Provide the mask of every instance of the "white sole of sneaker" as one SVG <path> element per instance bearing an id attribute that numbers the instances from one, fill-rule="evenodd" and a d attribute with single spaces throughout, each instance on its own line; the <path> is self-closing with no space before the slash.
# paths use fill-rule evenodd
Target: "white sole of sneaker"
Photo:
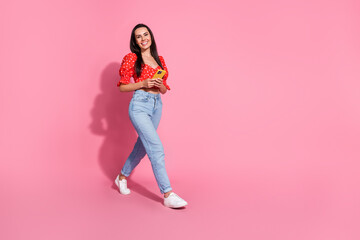
<path id="1" fill-rule="evenodd" d="M 177 206 L 169 206 L 165 204 L 163 205 L 170 208 L 179 208 L 189 205 L 187 204 L 188 203 Z"/>

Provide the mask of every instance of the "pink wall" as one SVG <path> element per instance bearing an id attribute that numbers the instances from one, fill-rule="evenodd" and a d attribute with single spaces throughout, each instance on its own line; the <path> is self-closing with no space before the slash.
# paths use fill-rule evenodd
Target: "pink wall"
<path id="1" fill-rule="evenodd" d="M 145 234 L 148 238 L 198 239 L 359 239 L 360 201 L 359 183 L 360 135 L 360 4 L 357 0 L 329 1 L 320 0 L 193 1 L 9 1 L 0 3 L 0 113 L 1 143 L 0 192 L 0 239 L 110 239 L 118 238 L 139 239 Z M 170 91 L 163 95 L 163 115 L 158 131 L 165 148 L 167 169 L 174 190 L 190 203 L 187 208 L 179 211 L 165 208 L 147 157 L 142 161 L 129 180 L 129 187 L 134 190 L 131 196 L 121 196 L 112 184 L 131 150 L 137 136 L 127 114 L 131 93 L 120 93 L 116 87 L 121 59 L 129 51 L 130 30 L 138 23 L 148 24 L 154 33 L 159 54 L 164 56 L 168 67 Z"/>

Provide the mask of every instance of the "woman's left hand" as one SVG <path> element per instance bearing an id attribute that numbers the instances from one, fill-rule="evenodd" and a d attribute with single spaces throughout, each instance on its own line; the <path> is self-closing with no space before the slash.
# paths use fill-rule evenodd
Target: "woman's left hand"
<path id="1" fill-rule="evenodd" d="M 156 78 L 155 81 L 155 86 L 161 88 L 159 87 L 163 86 L 163 79 L 159 78 Z"/>

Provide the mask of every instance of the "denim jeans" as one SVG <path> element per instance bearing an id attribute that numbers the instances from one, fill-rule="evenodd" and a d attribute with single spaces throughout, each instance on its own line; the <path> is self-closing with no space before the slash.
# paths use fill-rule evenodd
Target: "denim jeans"
<path id="1" fill-rule="evenodd" d="M 126 161 L 121 171 L 122 175 L 129 176 L 132 171 L 139 163 L 143 157 L 147 154 L 151 162 L 152 169 L 159 188 L 162 194 L 171 190 L 172 190 L 165 166 L 165 157 L 163 145 L 156 131 L 160 121 L 162 113 L 162 102 L 160 94 L 149 93 L 142 90 L 135 90 L 129 105 L 129 117 L 138 135 L 138 137 L 133 149 Z"/>

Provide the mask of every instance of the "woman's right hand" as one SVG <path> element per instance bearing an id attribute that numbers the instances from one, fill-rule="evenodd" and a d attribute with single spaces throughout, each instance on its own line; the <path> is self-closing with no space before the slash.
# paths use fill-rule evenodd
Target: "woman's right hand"
<path id="1" fill-rule="evenodd" d="M 155 85 L 155 79 L 151 79 L 149 78 L 143 81 L 143 87 L 146 88 L 153 88 Z"/>

